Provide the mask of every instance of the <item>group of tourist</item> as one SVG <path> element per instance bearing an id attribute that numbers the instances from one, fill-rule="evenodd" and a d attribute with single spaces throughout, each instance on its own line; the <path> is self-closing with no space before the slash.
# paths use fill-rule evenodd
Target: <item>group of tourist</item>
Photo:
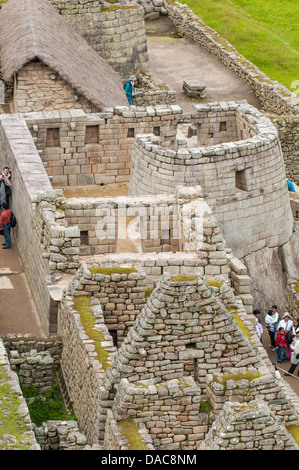
<path id="1" fill-rule="evenodd" d="M 283 374 L 286 376 L 293 374 L 299 362 L 299 319 L 292 320 L 289 313 L 285 312 L 281 319 L 279 319 L 279 314 L 277 309 L 277 305 L 273 305 L 265 317 L 265 325 L 270 338 L 270 342 L 269 346 L 272 350 L 277 352 L 277 362 L 279 363 L 291 361 L 291 366 L 287 373 Z M 261 323 L 261 313 L 258 309 L 253 312 L 256 318 L 256 330 L 261 342 L 262 342 L 263 327 Z"/>
<path id="2" fill-rule="evenodd" d="M 11 188 L 12 184 L 11 180 L 12 178 L 12 174 L 9 167 L 5 166 L 0 176 L 0 231 L 3 232 L 4 237 L 5 241 L 2 245 L 2 249 L 7 249 L 11 248 L 11 237 L 10 233 L 12 213 L 9 209 L 9 201 L 11 194 Z"/>

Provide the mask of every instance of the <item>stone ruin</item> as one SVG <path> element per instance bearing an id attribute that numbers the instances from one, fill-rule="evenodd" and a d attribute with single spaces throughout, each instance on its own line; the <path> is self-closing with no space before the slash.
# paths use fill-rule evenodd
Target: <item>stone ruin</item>
<path id="1" fill-rule="evenodd" d="M 130 107 L 121 103 L 101 109 L 86 106 L 86 100 L 74 98 L 74 83 L 64 83 L 50 77 L 49 86 L 60 83 L 62 100 L 44 106 L 34 99 L 22 101 L 22 92 L 32 96 L 28 82 L 14 97 L 12 83 L 6 83 L 6 102 L 1 108 L 14 112 L 0 115 L 0 163 L 12 167 L 15 189 L 11 205 L 19 220 L 14 236 L 46 338 L 38 338 L 9 335 L 1 339 L 1 372 L 5 371 L 5 381 L 20 400 L 20 423 L 26 421 L 26 432 L 19 443 L 10 435 L 0 439 L 3 448 L 101 450 L 298 450 L 298 399 L 286 382 L 275 377 L 271 363 L 256 334 L 253 305 L 266 305 L 279 295 L 284 309 L 298 313 L 298 230 L 295 203 L 291 206 L 285 181 L 286 175 L 298 182 L 298 165 L 293 150 L 298 140 L 298 99 L 267 78 L 260 81 L 251 72 L 251 67 L 225 49 L 221 40 L 191 15 L 186 7 L 175 2 L 152 0 L 111 5 L 99 0 L 66 2 L 51 2 L 66 22 L 124 79 L 131 72 L 138 74 L 136 106 Z M 182 36 L 191 37 L 223 62 L 251 86 L 267 113 L 261 112 L 244 102 L 196 103 L 193 112 L 184 112 L 176 103 L 176 93 L 164 84 L 154 82 L 149 74 L 144 19 L 161 15 L 169 16 Z M 25 401 L 20 390 L 17 376 L 42 388 L 50 388 L 54 365 L 61 370 L 66 395 L 78 421 L 48 422 L 36 427 L 31 423 Z M 113 185 L 125 185 L 125 194 L 114 196 L 66 197 L 67 189 L 92 186 L 108 189 Z M 127 35 L 128 53 L 123 52 L 123 34 Z M 197 91 L 204 89 L 197 83 L 190 83 Z M 21 82 L 27 73 L 19 68 Z M 269 287 L 266 276 L 275 280 Z M 67 88 L 67 101 L 62 97 Z"/>

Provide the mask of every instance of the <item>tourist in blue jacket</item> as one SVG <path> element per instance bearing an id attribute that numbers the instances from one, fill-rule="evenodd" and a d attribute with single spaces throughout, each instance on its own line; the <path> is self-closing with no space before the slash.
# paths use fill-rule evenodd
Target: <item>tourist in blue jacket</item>
<path id="1" fill-rule="evenodd" d="M 128 82 L 126 83 L 124 88 L 127 96 L 128 101 L 130 105 L 134 105 L 134 97 L 136 93 L 135 90 L 135 85 L 136 77 L 133 75 L 132 74 L 129 78 Z"/>

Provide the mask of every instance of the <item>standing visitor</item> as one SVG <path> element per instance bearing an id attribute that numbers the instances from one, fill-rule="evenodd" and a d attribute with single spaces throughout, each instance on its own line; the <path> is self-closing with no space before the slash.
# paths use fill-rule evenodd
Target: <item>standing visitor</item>
<path id="1" fill-rule="evenodd" d="M 283 374 L 286 376 L 290 375 L 288 374 L 293 374 L 299 362 L 299 330 L 298 332 L 297 330 L 296 335 L 290 347 L 291 351 L 292 351 L 291 356 L 291 366 L 287 373 Z"/>
<path id="2" fill-rule="evenodd" d="M 5 166 L 2 173 L 4 182 L 5 183 L 6 201 L 8 204 L 9 207 L 9 199 L 11 195 L 11 177 L 12 175 L 10 169 L 9 171 L 9 167 Z"/>
<path id="3" fill-rule="evenodd" d="M 292 341 L 289 334 L 293 325 L 293 321 L 291 320 L 290 315 L 288 312 L 285 312 L 283 316 L 282 320 L 279 321 L 277 329 L 282 328 L 285 330 L 286 336 L 286 343 L 287 349 L 289 352 L 289 348 Z"/>
<path id="4" fill-rule="evenodd" d="M 266 327 L 268 331 L 271 343 L 268 347 L 272 347 L 272 351 L 275 351 L 276 349 L 275 338 L 275 331 L 276 321 L 274 316 L 274 312 L 271 310 L 269 310 L 265 318 L 265 321 Z"/>
<path id="5" fill-rule="evenodd" d="M 126 83 L 124 88 L 127 96 L 128 101 L 130 105 L 134 105 L 134 97 L 136 93 L 135 90 L 135 85 L 136 77 L 133 75 L 132 74 L 129 78 L 128 82 Z"/>
<path id="6" fill-rule="evenodd" d="M 281 326 L 278 330 L 276 337 L 277 357 L 277 362 L 282 363 L 280 362 L 285 362 L 287 361 L 286 356 L 287 345 L 286 344 L 286 333 L 285 331 Z"/>
<path id="7" fill-rule="evenodd" d="M 11 238 L 10 234 L 11 224 L 12 213 L 11 212 L 8 208 L 7 202 L 2 202 L 1 206 L 2 208 L 2 212 L 0 216 L 0 230 L 4 229 L 3 230 L 5 239 L 5 243 L 2 244 L 2 249 L 7 249 L 11 248 Z"/>

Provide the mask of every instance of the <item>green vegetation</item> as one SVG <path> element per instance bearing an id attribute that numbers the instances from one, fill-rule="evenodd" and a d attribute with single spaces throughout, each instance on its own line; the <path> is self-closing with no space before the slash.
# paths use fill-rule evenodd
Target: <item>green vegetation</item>
<path id="1" fill-rule="evenodd" d="M 8 443 L 1 443 L 0 446 L 0 450 L 11 450 L 9 449 L 29 450 L 30 446 L 28 443 L 28 436 L 26 433 L 26 424 L 22 415 L 18 410 L 19 407 L 22 403 L 17 393 L 9 385 L 9 378 L 4 369 L 0 365 L 0 442 L 1 442 L 4 435 L 8 436 L 12 436 L 16 439 Z"/>
<path id="2" fill-rule="evenodd" d="M 186 282 L 191 281 L 198 280 L 198 278 L 197 276 L 187 275 L 176 275 L 178 276 L 173 276 L 171 277 L 171 281 L 178 282 Z"/>
<path id="3" fill-rule="evenodd" d="M 243 322 L 239 316 L 236 311 L 232 311 L 234 318 L 234 319 L 238 326 L 245 335 L 248 340 L 251 341 L 251 335 L 250 331 L 246 325 Z"/>
<path id="4" fill-rule="evenodd" d="M 148 448 L 141 439 L 140 435 L 138 431 L 138 426 L 135 421 L 131 418 L 126 418 L 128 419 L 122 420 L 117 422 L 117 425 L 120 426 L 121 430 L 123 434 L 126 438 L 128 442 L 128 449 L 131 450 L 148 450 Z"/>
<path id="5" fill-rule="evenodd" d="M 222 376 L 222 380 L 220 380 L 216 377 L 215 376 L 214 381 L 226 387 L 227 381 L 230 380 L 237 382 L 244 379 L 250 382 L 259 377 L 261 377 L 261 375 L 259 374 L 253 374 L 249 371 L 248 371 L 244 374 L 239 373 L 235 374 L 225 374 Z"/>
<path id="6" fill-rule="evenodd" d="M 40 425 L 44 422 L 51 420 L 77 420 L 72 410 L 68 411 L 65 407 L 61 394 L 58 382 L 55 373 L 53 375 L 53 383 L 52 390 L 39 394 L 39 388 L 33 386 L 25 387 L 21 384 L 23 395 L 26 400 L 29 400 L 28 405 L 31 421 L 37 425 Z"/>
<path id="7" fill-rule="evenodd" d="M 103 348 L 101 343 L 105 341 L 105 338 L 102 332 L 97 329 L 95 321 L 91 307 L 91 296 L 79 296 L 74 299 L 73 308 L 79 313 L 81 322 L 84 328 L 85 332 L 90 339 L 94 341 L 95 350 L 96 354 L 95 359 L 99 361 L 105 371 L 110 365 L 108 357 L 108 352 Z"/>
<path id="8" fill-rule="evenodd" d="M 235 47 L 238 52 L 255 65 L 270 78 L 286 86 L 289 90 L 296 92 L 293 82 L 299 79 L 299 37 L 298 32 L 299 12 L 297 0 L 282 0 L 278 2 L 271 0 L 212 0 L 208 2 L 195 0 L 181 0 L 181 3 L 185 3 L 205 24 L 213 29 Z"/>
<path id="9" fill-rule="evenodd" d="M 208 287 L 209 286 L 219 288 L 222 286 L 222 283 L 218 282 L 220 281 L 211 280 L 207 280 Z"/>
<path id="10" fill-rule="evenodd" d="M 128 274 L 136 272 L 138 272 L 136 268 L 134 266 L 130 267 L 119 267 L 115 266 L 117 267 L 92 267 L 88 268 L 91 273 L 93 274 L 97 274 L 110 275 L 115 273 L 118 274 Z"/>
<path id="11" fill-rule="evenodd" d="M 208 401 L 203 401 L 205 402 L 201 402 L 199 410 L 199 413 L 205 413 L 209 415 L 212 410 L 212 406 L 211 405 Z"/>
<path id="12" fill-rule="evenodd" d="M 287 431 L 291 434 L 293 438 L 299 446 L 299 426 L 295 425 L 289 425 L 291 426 L 287 426 Z"/>
<path id="13" fill-rule="evenodd" d="M 148 298 L 151 294 L 154 289 L 152 288 L 148 289 L 146 289 L 145 292 L 145 298 Z"/>
<path id="14" fill-rule="evenodd" d="M 295 289 L 296 293 L 299 293 L 299 282 L 298 280 L 295 284 Z"/>

